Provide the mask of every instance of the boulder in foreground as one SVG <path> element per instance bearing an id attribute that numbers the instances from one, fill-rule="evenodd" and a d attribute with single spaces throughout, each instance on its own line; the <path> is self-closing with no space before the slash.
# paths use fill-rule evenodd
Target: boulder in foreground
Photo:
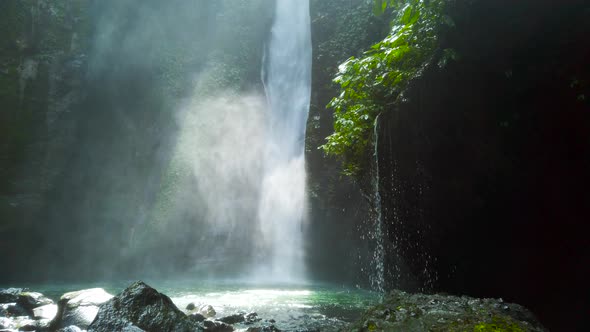
<path id="1" fill-rule="evenodd" d="M 58 302 L 57 314 L 51 325 L 53 329 L 64 328 L 71 326 L 76 326 L 83 329 L 87 328 L 97 315 L 100 305 L 112 298 L 113 296 L 101 288 L 93 288 L 63 294 Z"/>
<path id="2" fill-rule="evenodd" d="M 176 307 L 168 296 L 164 295 L 142 282 L 138 281 L 131 285 L 122 292 L 105 303 L 101 306 L 95 319 L 89 327 L 87 332 L 136 331 L 142 330 L 146 331 L 165 331 L 190 332 L 202 330 L 202 327 L 196 322 L 192 320 Z"/>

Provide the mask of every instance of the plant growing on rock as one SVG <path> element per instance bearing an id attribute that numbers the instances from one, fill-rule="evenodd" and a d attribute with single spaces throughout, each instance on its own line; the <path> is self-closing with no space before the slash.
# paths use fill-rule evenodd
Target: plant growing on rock
<path id="1" fill-rule="evenodd" d="M 415 0 L 391 1 L 375 0 L 374 14 L 381 14 L 389 8 L 394 11 L 390 34 L 374 45 L 359 58 L 351 57 L 339 66 L 338 75 L 332 80 L 340 86 L 340 94 L 331 100 L 328 107 L 334 110 L 334 132 L 321 147 L 327 154 L 344 157 L 345 174 L 356 175 L 363 169 L 363 158 L 370 142 L 372 129 L 377 115 L 401 100 L 404 90 L 412 79 L 420 75 L 421 69 L 431 61 L 439 48 L 439 36 L 442 26 L 452 26 L 452 20 L 444 14 L 446 2 L 442 0 Z M 454 57 L 453 52 L 449 50 L 442 53 Z"/>

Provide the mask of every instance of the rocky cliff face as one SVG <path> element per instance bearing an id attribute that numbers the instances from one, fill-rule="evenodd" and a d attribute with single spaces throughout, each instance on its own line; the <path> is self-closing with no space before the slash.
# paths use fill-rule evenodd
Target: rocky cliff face
<path id="1" fill-rule="evenodd" d="M 22 242 L 36 242 L 34 229 L 40 218 L 46 196 L 65 166 L 64 148 L 74 140 L 75 124 L 73 120 L 73 105 L 78 104 L 83 96 L 80 88 L 86 62 L 86 46 L 84 42 L 87 32 L 87 3 L 83 1 L 8 1 L 0 2 L 0 32 L 2 36 L 0 45 L 0 157 L 2 161 L 0 169 L 0 219 L 2 219 L 0 249 L 26 255 L 22 250 L 33 250 L 29 247 L 22 246 Z M 3 256 L 1 260 L 13 267 L 22 268 L 28 263 L 19 260 L 19 255 Z"/>
<path id="2" fill-rule="evenodd" d="M 579 229 L 590 214 L 587 189 L 590 144 L 589 81 L 588 61 L 590 49 L 585 39 L 590 31 L 590 8 L 580 1 L 561 6 L 546 2 L 527 1 L 520 4 L 477 2 L 457 9 L 455 30 L 444 40 L 444 46 L 457 50 L 460 59 L 442 68 L 434 61 L 404 94 L 404 102 L 380 116 L 378 144 L 380 188 L 388 243 L 387 268 L 390 287 L 442 289 L 456 293 L 466 293 L 478 296 L 500 296 L 530 306 L 551 329 L 562 330 L 574 329 L 575 321 L 582 320 L 582 298 L 571 293 L 572 286 L 585 287 L 580 275 L 580 264 L 587 255 Z M 568 309 L 556 309 L 554 303 L 569 303 Z M 550 295 L 541 289 L 556 289 Z"/>
<path id="3" fill-rule="evenodd" d="M 362 196 L 358 183 L 342 174 L 339 161 L 325 155 L 318 147 L 325 143 L 325 138 L 333 132 L 332 111 L 325 107 L 338 91 L 332 81 L 339 64 L 352 56 L 358 56 L 387 32 L 387 17 L 377 18 L 372 15 L 372 4 L 362 0 L 347 1 L 329 0 L 311 0 L 313 52 L 312 96 L 306 136 L 306 155 L 311 219 L 312 223 L 309 234 L 309 262 L 317 277 L 330 280 L 354 281 L 367 287 L 368 277 L 372 274 L 371 257 L 375 247 L 367 238 L 372 223 L 367 199 Z M 343 257 L 347 264 L 340 264 Z"/>

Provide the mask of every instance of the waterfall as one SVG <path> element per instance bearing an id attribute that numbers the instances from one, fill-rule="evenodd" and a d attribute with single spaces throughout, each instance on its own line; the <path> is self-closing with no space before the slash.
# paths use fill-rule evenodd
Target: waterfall
<path id="1" fill-rule="evenodd" d="M 259 229 L 261 236 L 258 246 L 257 261 L 255 265 L 257 275 L 275 282 L 293 282 L 302 281 L 305 273 L 303 248 L 306 193 L 306 179 L 304 154 L 306 125 L 309 107 L 311 90 L 311 36 L 309 6 L 309 0 L 277 0 L 273 25 L 263 71 L 263 80 L 270 110 L 267 126 L 267 144 L 264 163 L 264 173 L 258 211 Z"/>
<path id="2" fill-rule="evenodd" d="M 371 233 L 371 237 L 375 244 L 375 248 L 373 252 L 371 265 L 374 267 L 374 274 L 370 276 L 370 280 L 372 288 L 383 293 L 385 289 L 384 252 L 384 243 L 381 196 L 379 192 L 380 188 L 378 145 L 379 138 L 378 127 L 379 116 L 377 116 L 374 123 L 374 151 L 373 155 L 374 159 L 374 173 L 372 182 L 374 194 L 374 204 L 375 214 L 374 227 Z"/>

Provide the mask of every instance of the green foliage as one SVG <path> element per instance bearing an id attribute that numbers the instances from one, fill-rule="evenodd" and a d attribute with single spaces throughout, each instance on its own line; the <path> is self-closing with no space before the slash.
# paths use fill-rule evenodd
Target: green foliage
<path id="1" fill-rule="evenodd" d="M 388 3 L 386 0 L 374 0 L 373 3 L 373 13 L 377 16 L 382 15 L 385 11 L 387 7 Z"/>
<path id="2" fill-rule="evenodd" d="M 388 36 L 374 45 L 360 58 L 352 57 L 339 66 L 339 70 L 334 82 L 340 85 L 340 95 L 332 99 L 328 106 L 334 110 L 334 133 L 327 138 L 327 143 L 320 147 L 328 154 L 342 156 L 345 160 L 345 173 L 356 174 L 362 169 L 362 160 L 371 138 L 371 131 L 376 117 L 389 106 L 395 103 L 411 79 L 419 75 L 421 68 L 430 61 L 438 47 L 438 36 L 441 26 L 453 24 L 451 19 L 443 14 L 445 1 L 441 0 L 376 1 L 374 9 L 376 14 L 381 14 L 389 7 L 395 11 L 391 30 Z M 456 57 L 453 51 L 446 51 L 445 62 Z"/>
<path id="3" fill-rule="evenodd" d="M 415 1 L 393 0 L 373 0 L 373 13 L 377 16 L 379 16 L 385 13 L 388 8 L 391 8 L 397 10 L 404 6 L 409 2 L 417 2 L 419 1 Z M 429 2 L 427 1 L 422 1 L 425 2 Z"/>

